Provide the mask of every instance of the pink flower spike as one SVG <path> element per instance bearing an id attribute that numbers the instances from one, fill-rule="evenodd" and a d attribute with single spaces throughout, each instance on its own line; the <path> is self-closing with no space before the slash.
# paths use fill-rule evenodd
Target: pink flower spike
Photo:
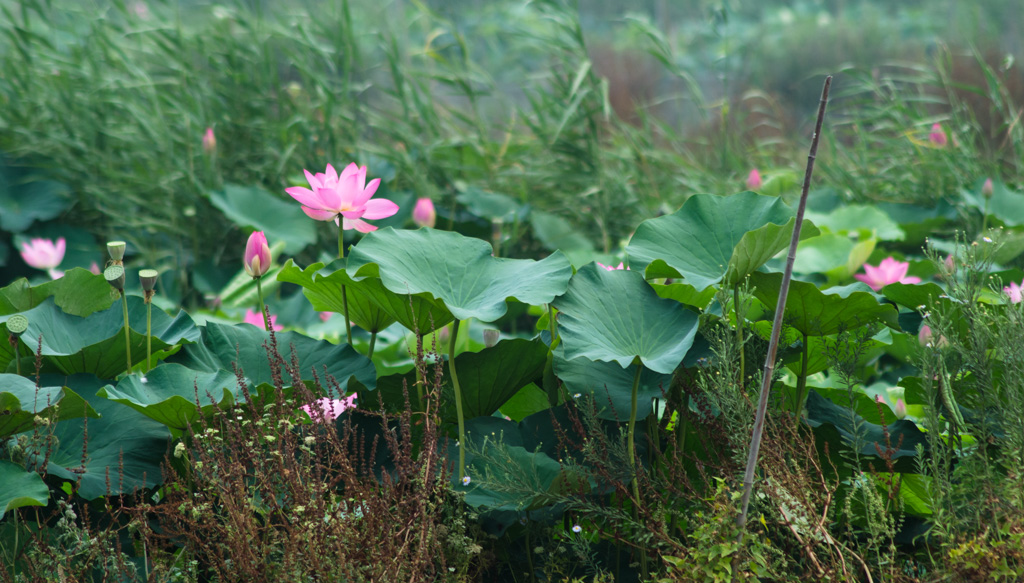
<path id="1" fill-rule="evenodd" d="M 864 265 L 865 274 L 855 274 L 855 278 L 865 283 L 875 291 L 879 291 L 882 287 L 894 283 L 901 283 L 905 284 L 920 283 L 920 278 L 913 276 L 905 276 L 909 267 L 909 262 L 900 262 L 889 256 L 881 262 L 878 266 Z"/>
<path id="2" fill-rule="evenodd" d="M 300 186 L 287 188 L 286 192 L 302 205 L 303 212 L 315 220 L 340 222 L 345 230 L 354 229 L 364 233 L 376 230 L 375 226 L 365 223 L 364 219 L 374 220 L 390 217 L 398 211 L 398 205 L 387 199 L 371 199 L 380 184 L 379 178 L 366 183 L 366 166 L 360 167 L 352 163 L 339 174 L 332 165 L 328 165 L 325 173 L 311 174 L 308 170 L 304 171 L 310 189 Z"/>
<path id="3" fill-rule="evenodd" d="M 34 268 L 48 271 L 52 279 L 56 279 L 62 276 L 63 272 L 56 269 L 62 263 L 66 249 L 66 239 L 62 237 L 57 239 L 56 244 L 50 239 L 34 238 L 27 242 L 23 242 L 20 254 L 27 265 Z"/>
<path id="4" fill-rule="evenodd" d="M 319 399 L 310 404 L 304 405 L 301 409 L 309 415 L 311 419 L 318 421 L 327 421 L 336 419 L 345 410 L 355 406 L 355 400 L 356 396 L 354 394 L 344 399 L 337 399 L 325 398 Z"/>
<path id="5" fill-rule="evenodd" d="M 203 150 L 207 153 L 213 152 L 216 148 L 216 140 L 214 132 L 211 127 L 207 127 L 202 139 L 202 146 Z"/>
<path id="6" fill-rule="evenodd" d="M 415 224 L 421 227 L 433 228 L 436 223 L 436 212 L 433 204 L 430 198 L 424 197 L 418 199 L 412 213 L 412 217 Z"/>
<path id="7" fill-rule="evenodd" d="M 756 168 L 751 170 L 749 174 L 747 179 L 746 184 L 749 190 L 755 191 L 761 188 L 763 181 L 759 172 Z"/>
<path id="8" fill-rule="evenodd" d="M 932 145 L 936 147 L 945 147 L 948 142 L 947 136 L 940 123 L 935 123 L 932 127 L 929 136 L 929 140 Z"/>
<path id="9" fill-rule="evenodd" d="M 1011 303 L 1015 304 L 1022 302 L 1022 291 L 1024 291 L 1024 281 L 1022 281 L 1020 285 L 1012 281 L 1009 286 L 1002 289 L 1008 295 Z"/>
<path id="10" fill-rule="evenodd" d="M 244 255 L 244 269 L 251 277 L 256 278 L 260 277 L 266 273 L 269 269 L 271 264 L 271 256 L 269 246 L 266 237 L 262 231 L 257 231 L 252 233 L 248 239 Z"/>
<path id="11" fill-rule="evenodd" d="M 244 317 L 244 323 L 253 325 L 262 330 L 264 329 L 264 324 L 263 317 L 258 313 L 252 310 L 247 310 L 247 311 Z M 270 315 L 271 328 L 275 331 L 282 331 L 284 326 L 276 325 L 276 315 Z"/>

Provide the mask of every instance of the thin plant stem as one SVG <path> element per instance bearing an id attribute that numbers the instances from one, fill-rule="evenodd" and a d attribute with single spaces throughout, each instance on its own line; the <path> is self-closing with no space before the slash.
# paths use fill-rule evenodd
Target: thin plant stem
<path id="1" fill-rule="evenodd" d="M 256 277 L 257 290 L 260 312 L 264 322 L 265 327 L 265 331 L 271 331 L 271 326 L 265 307 L 261 283 L 261 277 Z"/>
<path id="2" fill-rule="evenodd" d="M 745 387 L 746 376 L 745 373 L 745 354 L 739 295 L 739 283 L 735 283 L 733 287 L 734 311 L 736 319 L 736 340 L 739 351 L 740 362 L 739 371 L 739 383 L 740 387 Z"/>
<path id="3" fill-rule="evenodd" d="M 146 375 L 150 370 L 151 357 L 152 353 L 151 343 L 152 337 L 152 301 L 147 301 L 147 326 L 146 330 L 147 348 L 147 357 L 144 369 Z"/>
<path id="4" fill-rule="evenodd" d="M 461 399 L 461 390 L 456 370 L 455 361 L 455 350 L 456 342 L 460 320 L 456 319 L 453 324 L 453 328 L 449 343 L 449 369 L 452 380 L 455 395 L 459 437 L 459 462 L 458 467 L 459 471 L 458 476 L 459 480 L 463 480 L 466 476 L 465 471 L 465 434 L 463 409 Z"/>
<path id="5" fill-rule="evenodd" d="M 690 394 L 686 393 L 682 403 L 682 407 L 677 413 L 676 433 L 677 453 L 681 453 L 685 451 L 688 429 L 688 417 L 687 413 L 690 405 Z"/>
<path id="6" fill-rule="evenodd" d="M 343 315 L 345 322 L 347 341 L 350 346 L 353 342 L 351 324 L 349 317 L 346 287 L 343 283 L 341 287 L 342 297 Z M 338 257 L 343 259 L 345 256 L 343 217 L 339 214 L 338 219 Z"/>
<path id="7" fill-rule="evenodd" d="M 806 391 L 809 350 L 808 343 L 808 337 L 806 333 L 803 333 L 803 342 L 801 371 L 797 383 L 797 399 L 795 405 L 794 415 L 795 419 L 794 424 L 794 431 L 798 430 Z"/>
<path id="8" fill-rule="evenodd" d="M 127 367 L 126 371 L 130 376 L 132 369 L 130 334 L 128 313 L 127 304 L 127 297 L 123 290 L 120 292 L 123 306 L 123 313 L 125 329 L 126 353 Z"/>
<path id="9" fill-rule="evenodd" d="M 421 365 L 423 361 L 423 335 L 417 333 L 417 353 L 415 357 L 415 362 L 416 388 L 419 405 L 422 407 L 424 404 L 424 379 L 423 372 L 421 369 Z"/>
<path id="10" fill-rule="evenodd" d="M 627 446 L 628 457 L 632 474 L 631 485 L 634 500 L 633 509 L 634 520 L 639 522 L 639 509 L 640 499 L 637 475 L 637 465 L 634 446 L 635 442 L 635 429 L 637 413 L 638 389 L 643 365 L 638 358 L 633 361 L 637 368 L 634 377 L 631 396 L 631 409 L 628 429 Z M 646 546 L 641 544 L 640 552 L 641 558 L 642 580 L 646 580 L 648 576 L 648 569 L 646 555 Z"/>
<path id="11" fill-rule="evenodd" d="M 14 355 L 14 359 L 16 364 L 16 373 L 19 377 L 21 375 L 20 358 L 20 350 L 18 338 L 12 334 L 10 337 L 10 342 L 13 348 Z"/>
<path id="12" fill-rule="evenodd" d="M 758 456 L 763 431 L 768 400 L 782 325 L 783 317 L 799 241 L 813 169 L 832 79 L 831 75 L 826 77 L 820 100 L 815 129 L 809 153 L 801 195 L 796 214 L 795 222 L 773 322 L 759 398 L 743 482 L 744 489 L 741 500 L 741 511 L 737 519 L 740 543 L 743 538 Z"/>

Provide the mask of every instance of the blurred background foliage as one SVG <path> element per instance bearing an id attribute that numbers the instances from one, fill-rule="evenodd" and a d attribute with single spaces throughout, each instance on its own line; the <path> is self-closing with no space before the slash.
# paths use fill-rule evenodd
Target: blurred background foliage
<path id="1" fill-rule="evenodd" d="M 160 268 L 163 294 L 193 304 L 216 293 L 238 269 L 239 250 L 249 229 L 272 229 L 286 186 L 303 183 L 302 170 L 357 161 L 383 180 L 381 194 L 401 204 L 404 212 L 380 224 L 403 225 L 416 197 L 431 197 L 440 210 L 438 226 L 490 238 L 494 219 L 504 220 L 507 255 L 536 256 L 562 244 L 599 253 L 614 253 L 642 219 L 675 210 L 690 194 L 742 191 L 749 169 L 759 168 L 765 177 L 762 193 L 795 196 L 823 76 L 837 74 L 819 165 L 820 183 L 846 202 L 912 202 L 932 207 L 990 176 L 1019 187 L 1024 163 L 1022 29 L 1016 1 L 969 2 L 624 0 L 354 0 L 275 2 L 0 0 L 0 182 L 2 282 L 31 273 L 14 250 L 27 237 L 64 235 L 70 243 L 65 268 L 102 260 L 100 241 L 127 239 L 132 263 Z M 306 265 L 331 248 L 333 228 L 318 223 L 318 232 L 292 234 L 287 252 Z M 950 136 L 950 148 L 929 148 L 928 132 L 938 122 Z M 217 148 L 204 151 L 201 139 L 207 126 L 215 131 Z M 488 214 L 495 200 L 515 210 Z"/>

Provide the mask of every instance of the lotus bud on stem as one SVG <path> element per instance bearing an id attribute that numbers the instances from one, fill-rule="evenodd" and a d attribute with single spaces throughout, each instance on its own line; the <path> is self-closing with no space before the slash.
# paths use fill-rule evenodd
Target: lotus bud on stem
<path id="1" fill-rule="evenodd" d="M 123 241 L 113 241 L 107 243 L 107 248 L 110 259 L 112 265 L 119 266 L 123 266 L 123 259 L 126 248 L 126 243 Z"/>
<path id="2" fill-rule="evenodd" d="M 127 304 L 127 298 L 124 292 L 125 278 L 125 273 L 124 268 L 120 265 L 111 265 L 104 270 L 104 276 L 107 281 L 119 294 L 122 301 L 125 332 L 126 350 L 126 359 L 127 363 L 126 374 L 131 375 L 132 366 L 130 332 Z M 121 257 L 123 257 L 123 244 Z M 112 261 L 114 256 L 112 253 Z"/>
<path id="3" fill-rule="evenodd" d="M 152 269 L 144 269 L 139 271 L 140 282 L 144 292 L 144 301 L 147 307 L 147 325 L 146 329 L 147 357 L 144 370 L 148 374 L 152 356 L 151 345 L 151 337 L 152 298 L 155 294 L 155 287 L 159 273 Z"/>
<path id="4" fill-rule="evenodd" d="M 14 358 L 16 365 L 16 374 L 20 376 L 21 372 L 20 366 L 19 343 L 20 336 L 27 330 L 28 324 L 28 318 L 22 315 L 17 314 L 12 316 L 7 320 L 6 325 L 9 335 L 9 342 L 12 347 L 14 354 Z"/>
<path id="5" fill-rule="evenodd" d="M 261 231 L 255 231 L 249 236 L 243 258 L 244 269 L 256 282 L 260 312 L 264 321 L 265 331 L 270 331 L 272 326 L 264 302 L 261 283 L 262 276 L 269 270 L 271 263 L 271 254 L 265 234 Z"/>

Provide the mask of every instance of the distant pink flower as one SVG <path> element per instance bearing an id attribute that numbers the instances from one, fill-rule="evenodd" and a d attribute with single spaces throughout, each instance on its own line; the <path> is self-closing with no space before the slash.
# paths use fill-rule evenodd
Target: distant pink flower
<path id="1" fill-rule="evenodd" d="M 322 321 L 326 322 L 332 317 L 334 313 L 329 311 L 325 311 L 323 312 L 319 312 L 319 316 Z"/>
<path id="2" fill-rule="evenodd" d="M 989 177 L 984 182 L 981 190 L 982 194 L 985 198 L 991 198 L 994 192 L 994 187 L 992 179 Z"/>
<path id="3" fill-rule="evenodd" d="M 412 217 L 414 221 L 418 226 L 432 228 L 436 225 L 436 212 L 433 204 L 430 198 L 423 197 L 418 199 L 412 213 Z"/>
<path id="4" fill-rule="evenodd" d="M 763 181 L 759 172 L 756 168 L 751 170 L 748 176 L 746 183 L 748 189 L 756 191 L 762 187 Z"/>
<path id="5" fill-rule="evenodd" d="M 247 310 L 243 322 L 252 325 L 264 330 L 264 323 L 263 318 L 259 313 L 252 310 Z M 276 325 L 276 315 L 270 315 L 270 320 L 271 328 L 275 331 L 279 331 L 283 330 L 283 326 Z"/>
<path id="6" fill-rule="evenodd" d="M 940 123 L 935 123 L 932 127 L 929 136 L 929 140 L 932 145 L 938 147 L 945 147 L 948 142 L 947 135 Z"/>
<path id="7" fill-rule="evenodd" d="M 372 180 L 367 186 L 366 181 L 367 167 L 359 167 L 352 162 L 339 176 L 332 165 L 328 164 L 325 173 L 312 174 L 307 170 L 303 171 L 312 190 L 301 186 L 288 188 L 285 191 L 302 205 L 302 210 L 310 217 L 316 220 L 336 222 L 340 214 L 344 230 L 354 229 L 363 233 L 373 232 L 377 227 L 365 222 L 363 219 L 382 219 L 394 215 L 399 209 L 398 205 L 387 199 L 371 199 L 380 184 L 380 178 Z"/>
<path id="8" fill-rule="evenodd" d="M 881 395 L 876 394 L 875 397 L 875 402 L 878 403 L 885 403 L 885 401 Z"/>
<path id="9" fill-rule="evenodd" d="M 100 275 L 102 272 L 99 267 L 97 263 L 94 261 L 90 264 L 89 271 L 95 275 Z"/>
<path id="10" fill-rule="evenodd" d="M 211 127 L 207 127 L 202 139 L 202 147 L 205 152 L 210 153 L 216 148 L 216 140 L 215 136 L 214 131 Z"/>
<path id="11" fill-rule="evenodd" d="M 906 284 L 919 283 L 921 278 L 913 276 L 905 276 L 909 267 L 909 262 L 901 262 L 890 257 L 883 260 L 877 267 L 865 263 L 864 268 L 866 274 L 855 274 L 855 278 L 865 283 L 875 291 L 879 290 L 885 286 L 894 283 L 902 283 Z"/>
<path id="12" fill-rule="evenodd" d="M 247 243 L 243 259 L 244 261 L 244 269 L 251 277 L 256 278 L 260 277 L 268 271 L 271 264 L 271 255 L 267 239 L 262 231 L 255 231 L 250 236 Z"/>
<path id="13" fill-rule="evenodd" d="M 609 271 L 620 270 L 629 270 L 629 267 L 624 267 L 624 263 L 622 262 L 617 266 L 613 267 L 611 266 L 605 265 L 599 262 L 595 262 L 598 266 L 604 269 Z"/>
<path id="14" fill-rule="evenodd" d="M 355 406 L 356 395 L 352 395 L 342 400 L 327 398 L 319 399 L 300 408 L 307 413 L 311 419 L 317 420 L 320 415 L 324 415 L 324 420 L 335 420 L 344 410 Z"/>
<path id="15" fill-rule="evenodd" d="M 1012 281 L 1009 286 L 1002 289 L 1008 295 L 1011 302 L 1015 304 L 1021 302 L 1022 298 L 1022 291 L 1024 291 L 1024 281 L 1019 285 Z"/>
<path id="16" fill-rule="evenodd" d="M 896 403 L 894 410 L 895 414 L 898 419 L 904 419 L 907 415 L 907 411 L 906 404 L 902 398 L 899 398 Z"/>
<path id="17" fill-rule="evenodd" d="M 57 239 L 56 244 L 50 239 L 34 238 L 27 242 L 22 242 L 21 255 L 26 264 L 34 268 L 47 271 L 53 280 L 62 276 L 63 272 L 56 269 L 62 263 L 66 249 L 66 239 L 62 237 Z"/>

